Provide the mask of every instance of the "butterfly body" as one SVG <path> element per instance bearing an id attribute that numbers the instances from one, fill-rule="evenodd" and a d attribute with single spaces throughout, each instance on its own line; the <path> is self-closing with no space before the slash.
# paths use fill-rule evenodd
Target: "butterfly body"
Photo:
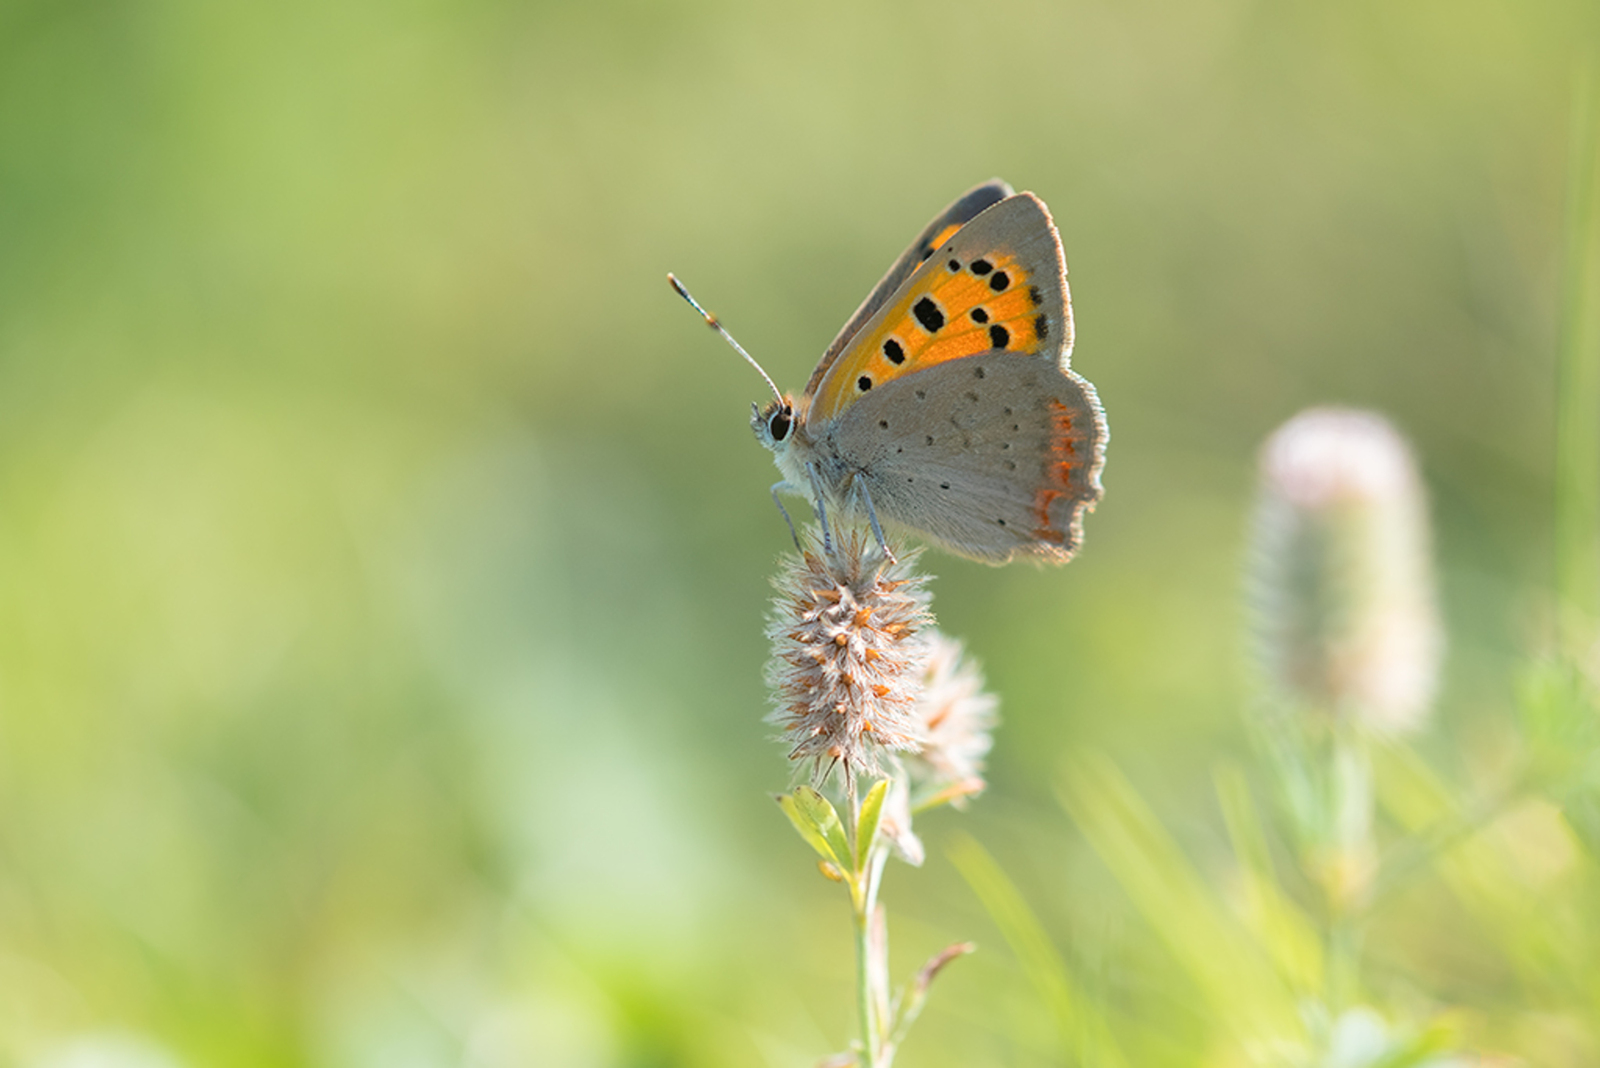
<path id="1" fill-rule="evenodd" d="M 787 490 L 821 493 L 835 513 L 880 517 L 961 556 L 998 564 L 1021 558 L 1064 563 L 1081 542 L 1083 515 L 1098 502 L 1107 428 L 1094 388 L 1069 368 L 1073 329 L 1060 239 L 1043 203 L 996 180 L 971 190 L 935 219 L 886 275 L 827 351 L 800 398 L 785 397 L 756 412 L 752 424 L 759 441 L 773 451 Z"/>

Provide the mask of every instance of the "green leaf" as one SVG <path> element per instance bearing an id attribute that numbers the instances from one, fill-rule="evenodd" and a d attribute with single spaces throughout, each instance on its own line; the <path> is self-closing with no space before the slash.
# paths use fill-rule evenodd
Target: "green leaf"
<path id="1" fill-rule="evenodd" d="M 1572 791 L 1565 797 L 1561 809 L 1566 824 L 1594 858 L 1600 859 L 1600 789 L 1591 788 Z"/>
<path id="2" fill-rule="evenodd" d="M 1600 859 L 1600 759 L 1600 717 L 1597 713 L 1594 689 L 1576 664 L 1566 659 L 1550 657 L 1536 661 L 1524 668 L 1518 680 L 1518 703 L 1529 740 L 1532 759 L 1529 778 L 1547 797 L 1562 808 L 1564 818 L 1583 846 Z"/>
<path id="3" fill-rule="evenodd" d="M 1572 772 L 1600 741 L 1592 693 L 1587 682 L 1575 665 L 1555 658 L 1545 658 L 1531 663 L 1521 671 L 1517 680 L 1518 706 L 1539 766 L 1538 773 L 1547 778 L 1557 778 Z"/>
<path id="4" fill-rule="evenodd" d="M 869 791 L 863 800 L 856 830 L 856 870 L 865 870 L 868 855 L 880 824 L 883 805 L 891 780 L 885 779 L 876 783 Z"/>
<path id="5" fill-rule="evenodd" d="M 842 870 L 854 870 L 849 863 L 850 852 L 841 821 L 831 803 L 816 790 L 808 786 L 800 786 L 792 794 L 776 796 L 776 800 L 797 831 L 822 858 Z"/>
<path id="6" fill-rule="evenodd" d="M 971 835 L 958 834 L 948 855 L 979 899 L 1022 966 L 1026 975 L 1055 1018 L 1070 1063 L 1115 1068 L 1124 1068 L 1129 1063 L 1106 1026 L 1104 1018 L 1086 998 L 1044 926 L 1010 878 L 988 852 Z"/>
<path id="7" fill-rule="evenodd" d="M 1085 756 L 1069 761 L 1059 782 L 1059 798 L 1092 846 L 1148 922 L 1223 1019 L 1246 1044 L 1300 1039 L 1304 1024 L 1290 988 L 1278 976 L 1253 939 L 1225 913 L 1203 879 L 1113 763 L 1102 755 Z"/>
<path id="8" fill-rule="evenodd" d="M 1536 802 L 1519 791 L 1474 802 L 1461 800 L 1461 791 L 1439 775 L 1414 751 L 1399 745 L 1380 750 L 1379 799 L 1386 813 L 1418 844 L 1420 865 L 1394 865 L 1396 874 L 1384 876 L 1387 883 L 1409 874 L 1407 867 L 1431 868 L 1471 915 L 1483 937 L 1495 943 L 1514 965 L 1529 975 L 1558 975 L 1575 966 L 1574 953 L 1579 952 L 1558 914 L 1546 906 L 1537 887 L 1525 878 L 1511 841 L 1518 831 L 1500 819 L 1517 807 Z"/>
<path id="9" fill-rule="evenodd" d="M 1246 922 L 1279 971 L 1298 992 L 1309 994 L 1320 992 L 1324 961 L 1314 922 L 1297 907 L 1283 890 L 1274 870 L 1266 832 L 1243 772 L 1237 765 L 1229 764 L 1219 767 L 1214 774 L 1216 789 L 1229 836 L 1241 868 Z"/>

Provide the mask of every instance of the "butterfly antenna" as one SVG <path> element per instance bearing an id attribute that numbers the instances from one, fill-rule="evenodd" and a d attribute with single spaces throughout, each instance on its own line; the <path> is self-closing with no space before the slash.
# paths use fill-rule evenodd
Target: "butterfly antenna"
<path id="1" fill-rule="evenodd" d="M 742 356 L 761 376 L 772 390 L 780 403 L 784 401 L 783 395 L 770 377 L 761 366 L 726 330 L 715 316 L 704 309 L 673 274 L 669 272 L 667 278 L 674 291 L 701 315 L 708 326 L 716 332 Z"/>

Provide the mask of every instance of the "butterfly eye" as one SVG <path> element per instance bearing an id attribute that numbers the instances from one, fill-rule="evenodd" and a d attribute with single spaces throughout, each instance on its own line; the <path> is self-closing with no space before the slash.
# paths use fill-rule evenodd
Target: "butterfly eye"
<path id="1" fill-rule="evenodd" d="M 791 411 L 787 406 L 776 410 L 769 419 L 768 428 L 771 437 L 774 442 L 780 442 L 786 439 L 790 432 L 792 422 Z"/>

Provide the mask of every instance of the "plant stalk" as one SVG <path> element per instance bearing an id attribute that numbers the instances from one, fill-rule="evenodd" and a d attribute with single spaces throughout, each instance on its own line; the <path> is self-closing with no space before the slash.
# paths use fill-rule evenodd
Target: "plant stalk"
<path id="1" fill-rule="evenodd" d="M 858 904 L 855 910 L 855 920 L 859 1022 L 861 1034 L 861 1068 L 878 1068 L 878 1052 L 877 1031 L 870 976 L 872 971 L 870 960 L 871 946 L 870 923 L 870 911 Z"/>
<path id="2" fill-rule="evenodd" d="M 1356 1003 L 1360 992 L 1360 947 L 1363 923 L 1371 895 L 1375 849 L 1372 836 L 1372 768 L 1365 740 L 1353 723 L 1336 723 L 1331 741 L 1329 776 L 1333 877 L 1328 881 L 1327 982 L 1329 1004 L 1337 1014 Z"/>
<path id="3" fill-rule="evenodd" d="M 878 1056 L 878 1029 L 872 988 L 871 935 L 871 915 L 876 897 L 873 851 L 869 849 L 865 865 L 852 873 L 851 892 L 856 947 L 858 1016 L 861 1037 L 860 1068 L 881 1068 Z M 854 776 L 848 776 L 846 787 L 848 814 L 848 828 L 852 857 L 862 855 L 857 840 L 860 831 L 861 802 Z"/>
<path id="4" fill-rule="evenodd" d="M 1600 155 L 1600 107 L 1597 102 L 1593 53 L 1581 62 L 1575 81 L 1566 208 L 1562 306 L 1560 316 L 1556 384 L 1555 584 L 1559 641 L 1568 656 L 1587 651 L 1600 611 L 1600 555 L 1596 555 L 1600 531 L 1600 341 L 1600 262 L 1600 237 L 1597 233 L 1597 159 Z"/>

